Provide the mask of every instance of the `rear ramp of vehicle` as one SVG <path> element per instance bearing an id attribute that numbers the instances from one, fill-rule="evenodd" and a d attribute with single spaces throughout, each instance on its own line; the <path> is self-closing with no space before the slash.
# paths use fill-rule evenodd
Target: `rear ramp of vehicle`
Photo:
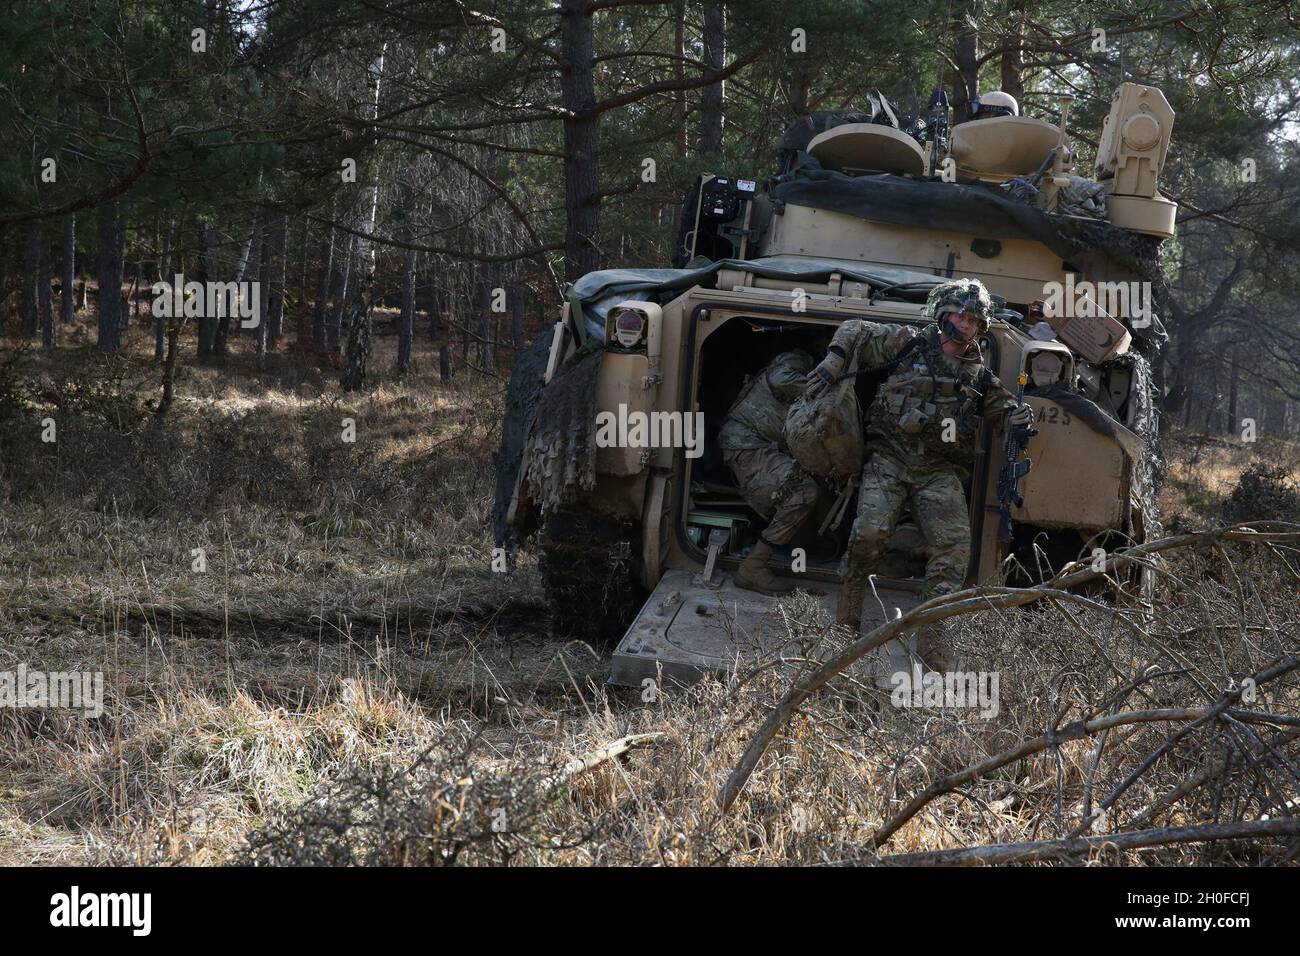
<path id="1" fill-rule="evenodd" d="M 789 638 L 774 608 L 778 599 L 738 587 L 730 574 L 718 570 L 707 584 L 697 572 L 669 569 L 662 578 L 614 651 L 610 684 L 641 688 L 645 679 L 664 680 L 685 685 L 697 681 L 706 674 L 724 675 L 740 666 L 751 665 L 780 651 Z M 916 590 L 877 585 L 878 600 L 869 595 L 862 613 L 864 633 L 900 611 L 906 612 L 921 602 Z M 833 619 L 838 585 L 809 580 L 805 589 L 823 605 L 828 619 Z"/>

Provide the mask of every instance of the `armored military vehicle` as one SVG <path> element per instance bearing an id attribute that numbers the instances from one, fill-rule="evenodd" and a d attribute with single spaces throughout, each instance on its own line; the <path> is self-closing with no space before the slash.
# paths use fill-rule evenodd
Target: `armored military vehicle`
<path id="1" fill-rule="evenodd" d="M 521 358 L 512 377 L 497 476 L 496 530 L 499 543 L 537 547 L 557 634 L 618 641 L 610 680 L 631 686 L 659 672 L 683 680 L 727 667 L 774 599 L 736 588 L 730 577 L 762 529 L 764 520 L 746 505 L 717 449 L 717 431 L 747 379 L 779 352 L 798 347 L 820 358 L 837 324 L 850 319 L 919 325 L 927 292 L 948 277 L 977 277 L 993 294 L 999 310 L 980 345 L 994 372 L 1013 388 L 1023 373 L 1039 431 L 1027 450 L 1033 465 L 1012 508 L 1011 540 L 1000 540 L 998 482 L 1004 436 L 986 426 L 967 489 L 973 547 L 967 583 L 1034 577 L 1093 551 L 1145 540 L 1153 526 L 1154 396 L 1146 358 L 1164 337 L 1151 297 L 1159 285 L 1158 248 L 1173 233 L 1176 207 L 1157 188 L 1175 116 L 1160 90 L 1126 82 L 1116 92 L 1089 178 L 1072 174 L 1077 159 L 1067 133 L 1068 101 L 1056 125 L 1003 109 L 1000 115 L 954 123 L 939 93 L 927 114 L 905 127 L 884 97 L 873 96 L 865 109 L 814 114 L 792 125 L 779 144 L 777 173 L 764 180 L 702 175 L 686 196 L 673 268 L 603 270 L 574 282 L 555 327 Z M 817 520 L 773 559 L 771 570 L 830 604 L 838 587 L 837 567 L 856 508 L 829 492 Z M 903 518 L 879 573 L 878 616 L 916 605 L 925 555 L 914 523 Z M 857 384 L 863 409 L 879 383 L 864 375 Z"/>

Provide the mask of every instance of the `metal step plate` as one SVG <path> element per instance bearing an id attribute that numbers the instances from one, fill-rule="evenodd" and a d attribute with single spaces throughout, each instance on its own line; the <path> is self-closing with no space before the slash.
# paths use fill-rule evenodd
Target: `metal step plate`
<path id="1" fill-rule="evenodd" d="M 737 587 L 729 574 L 715 572 L 718 587 L 705 586 L 693 571 L 668 570 L 614 651 L 610 684 L 640 688 L 644 679 L 656 679 L 661 671 L 664 679 L 688 685 L 708 673 L 726 674 L 744 661 L 752 662 L 777 651 L 784 629 L 777 620 L 764 621 L 777 599 Z M 905 612 L 920 602 L 919 594 L 907 590 L 878 588 L 879 602 L 869 594 L 863 612 L 863 629 L 870 630 L 898 608 Z M 811 581 L 807 590 L 825 592 L 817 597 L 829 616 L 833 618 L 837 586 Z"/>

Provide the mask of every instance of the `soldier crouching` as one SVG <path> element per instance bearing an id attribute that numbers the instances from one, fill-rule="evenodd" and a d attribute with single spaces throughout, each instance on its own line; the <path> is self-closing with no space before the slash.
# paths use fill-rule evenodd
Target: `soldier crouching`
<path id="1" fill-rule="evenodd" d="M 979 280 L 963 279 L 938 285 L 928 297 L 925 315 L 934 322 L 923 330 L 859 321 L 846 322 L 837 330 L 825 360 L 814 370 L 810 386 L 814 393 L 837 379 L 849 356 L 856 352 L 859 367 L 884 365 L 889 373 L 863 417 L 868 458 L 860 482 L 858 511 L 840 569 L 842 584 L 837 607 L 837 622 L 858 630 L 870 576 L 881 560 L 903 507 L 908 503 L 926 544 L 927 558 L 923 597 L 927 599 L 960 589 L 969 566 L 971 524 L 963 486 L 969 477 L 978 423 L 1009 414 L 1017 425 L 1033 416 L 1028 405 L 1020 405 L 983 363 L 977 335 L 987 329 L 994 305 Z M 948 670 L 951 663 L 939 629 L 930 627 L 918 633 L 918 655 L 933 670 Z"/>
<path id="2" fill-rule="evenodd" d="M 775 548 L 787 544 L 815 509 L 820 491 L 814 479 L 799 466 L 785 445 L 784 426 L 789 407 L 802 390 L 814 360 L 807 352 L 798 350 L 781 353 L 750 381 L 729 411 L 719 436 L 723 460 L 730 468 L 747 503 L 769 523 L 739 568 L 734 580 L 738 586 L 768 595 L 788 590 L 767 567 Z"/>

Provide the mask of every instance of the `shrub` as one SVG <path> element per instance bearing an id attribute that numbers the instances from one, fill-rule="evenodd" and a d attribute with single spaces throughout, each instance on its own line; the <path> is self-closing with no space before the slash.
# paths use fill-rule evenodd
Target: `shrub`
<path id="1" fill-rule="evenodd" d="M 1265 462 L 1255 462 L 1245 469 L 1222 505 L 1222 515 L 1225 520 L 1232 522 L 1269 520 L 1300 520 L 1300 490 L 1290 478 L 1287 468 Z"/>

